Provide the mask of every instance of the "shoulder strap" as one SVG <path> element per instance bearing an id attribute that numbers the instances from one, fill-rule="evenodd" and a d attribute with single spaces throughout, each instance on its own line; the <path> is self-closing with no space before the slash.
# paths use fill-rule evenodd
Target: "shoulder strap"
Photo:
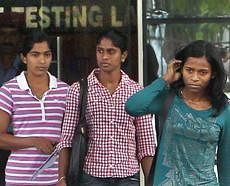
<path id="1" fill-rule="evenodd" d="M 80 84 L 80 88 L 79 103 L 78 107 L 79 113 L 79 120 L 76 122 L 78 122 L 75 128 L 75 134 L 78 134 L 76 133 L 81 132 L 84 136 L 86 132 L 85 130 L 86 126 L 85 127 L 86 123 L 86 119 L 85 115 L 87 103 L 88 84 L 87 79 L 86 77 L 85 79 L 81 79 L 79 82 Z"/>
<path id="2" fill-rule="evenodd" d="M 157 133 L 157 138 L 158 144 L 159 144 L 161 137 L 162 132 L 164 125 L 165 122 L 168 114 L 169 108 L 172 102 L 174 97 L 175 97 L 175 92 L 171 90 L 170 89 L 168 96 L 167 94 L 166 100 L 165 100 L 162 108 L 160 112 L 161 116 L 160 117 L 158 116 L 156 115 L 155 117 L 157 116 L 157 119 L 155 118 L 155 121 L 157 121 L 155 125 L 155 126 Z M 147 183 L 148 186 L 152 186 L 153 185 L 153 181 L 155 168 L 156 158 L 158 155 L 159 146 L 158 145 L 155 151 L 155 157 L 150 170 L 149 177 Z"/>
<path id="3" fill-rule="evenodd" d="M 165 122 L 168 114 L 169 108 L 172 102 L 174 97 L 175 97 L 175 92 L 172 90 L 170 90 L 168 95 L 167 96 L 163 106 L 160 113 L 161 113 L 161 116 L 159 117 L 158 130 L 158 135 L 157 133 L 158 138 L 158 142 L 160 141 L 162 132 L 164 125 Z"/>
<path id="4" fill-rule="evenodd" d="M 80 95 L 79 106 L 78 106 L 80 114 L 79 112 L 79 122 L 81 122 L 85 117 L 86 108 L 87 100 L 88 87 L 87 87 L 88 85 L 87 78 L 85 79 L 81 79 L 80 82 Z"/>

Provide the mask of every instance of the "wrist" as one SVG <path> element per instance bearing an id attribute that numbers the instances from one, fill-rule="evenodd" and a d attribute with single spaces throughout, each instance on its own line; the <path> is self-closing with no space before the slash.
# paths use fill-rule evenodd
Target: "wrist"
<path id="1" fill-rule="evenodd" d="M 165 75 L 161 78 L 164 79 L 169 85 L 171 82 L 171 78 L 170 78 L 166 75 Z"/>
<path id="2" fill-rule="evenodd" d="M 169 81 L 162 77 L 162 79 L 164 82 L 166 87 L 170 88 L 170 84 L 171 84 Z"/>

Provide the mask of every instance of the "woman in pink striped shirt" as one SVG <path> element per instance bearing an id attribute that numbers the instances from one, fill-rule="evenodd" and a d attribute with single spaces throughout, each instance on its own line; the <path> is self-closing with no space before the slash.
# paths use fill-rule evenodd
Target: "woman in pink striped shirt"
<path id="1" fill-rule="evenodd" d="M 39 175 L 32 181 L 32 177 L 34 173 L 44 162 L 53 151 L 57 142 L 59 141 L 61 129 L 62 120 L 65 109 L 65 99 L 68 87 L 67 84 L 58 80 L 48 72 L 48 69 L 52 60 L 52 52 L 51 52 L 49 40 L 46 34 L 38 30 L 34 30 L 25 39 L 21 54 L 22 62 L 27 65 L 27 70 L 4 84 L 0 89 L 0 148 L 4 149 L 11 150 L 11 154 L 9 157 L 6 168 L 6 186 L 20 186 L 24 185 L 28 186 L 37 185 L 47 186 L 56 185 L 58 174 L 57 176 L 58 165 L 57 161 Z M 13 129 L 13 135 L 7 133 L 7 129 L 10 124 Z"/>

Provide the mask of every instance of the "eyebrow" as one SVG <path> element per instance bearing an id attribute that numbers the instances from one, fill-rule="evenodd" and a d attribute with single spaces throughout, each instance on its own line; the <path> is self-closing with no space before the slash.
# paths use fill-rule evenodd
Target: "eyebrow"
<path id="1" fill-rule="evenodd" d="M 39 52 L 41 51 L 30 51 L 30 53 L 47 53 L 52 51 L 50 50 L 46 50 L 48 51 Z"/>
<path id="2" fill-rule="evenodd" d="M 184 68 L 195 69 L 193 67 L 187 66 L 185 64 Z M 209 68 L 200 68 L 202 69 L 198 69 L 201 70 L 209 70 Z"/>
<path id="3" fill-rule="evenodd" d="M 104 47 L 97 46 L 96 48 L 98 49 L 109 50 L 117 50 L 117 47 L 104 48 Z"/>

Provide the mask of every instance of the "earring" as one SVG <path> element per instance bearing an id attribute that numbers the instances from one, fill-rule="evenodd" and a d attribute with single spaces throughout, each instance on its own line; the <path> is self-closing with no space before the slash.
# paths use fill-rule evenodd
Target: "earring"
<path id="1" fill-rule="evenodd" d="M 124 63 L 125 59 L 122 59 L 121 62 Z"/>

